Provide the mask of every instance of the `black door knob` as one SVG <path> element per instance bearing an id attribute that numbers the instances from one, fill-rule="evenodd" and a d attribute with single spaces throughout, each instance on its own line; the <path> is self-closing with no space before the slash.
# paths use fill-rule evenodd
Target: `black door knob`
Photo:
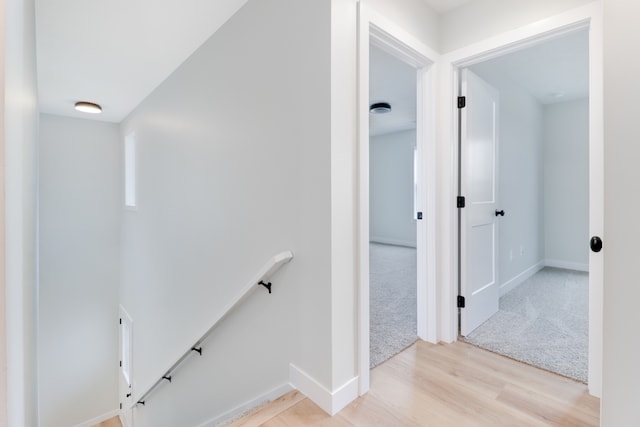
<path id="1" fill-rule="evenodd" d="M 495 216 L 504 216 L 505 213 L 504 210 L 495 210 Z"/>
<path id="2" fill-rule="evenodd" d="M 590 247 L 593 252 L 600 252 L 603 246 L 602 239 L 598 236 L 593 236 L 590 240 Z"/>

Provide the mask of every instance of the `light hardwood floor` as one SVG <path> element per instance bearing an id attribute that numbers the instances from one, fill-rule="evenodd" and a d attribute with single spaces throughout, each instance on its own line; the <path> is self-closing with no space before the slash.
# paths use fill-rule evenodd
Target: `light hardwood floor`
<path id="1" fill-rule="evenodd" d="M 452 344 L 434 345 L 420 341 L 372 371 L 370 392 L 353 402 L 334 417 L 330 417 L 308 399 L 295 390 L 236 422 L 232 426 L 296 427 L 305 426 L 339 427 L 360 426 L 435 426 L 439 427 L 530 426 L 575 426 L 586 427 L 599 425 L 599 399 L 589 396 L 585 385 L 486 351 L 462 342 Z"/>
<path id="2" fill-rule="evenodd" d="M 105 421 L 93 426 L 91 427 L 122 427 L 122 425 L 118 417 L 115 417 Z"/>

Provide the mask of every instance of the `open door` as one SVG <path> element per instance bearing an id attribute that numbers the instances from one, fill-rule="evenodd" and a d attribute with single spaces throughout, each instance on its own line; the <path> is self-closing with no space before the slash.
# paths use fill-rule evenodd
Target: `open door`
<path id="1" fill-rule="evenodd" d="M 123 307 L 120 305 L 119 334 L 119 354 L 120 358 L 119 381 L 119 389 L 120 417 L 124 427 L 133 427 L 133 411 L 132 407 L 133 401 L 132 376 L 132 331 L 133 323 L 131 318 Z"/>
<path id="2" fill-rule="evenodd" d="M 460 230 L 460 308 L 460 334 L 466 336 L 497 312 L 499 307 L 499 283 L 497 279 L 497 218 L 505 213 L 498 210 L 497 197 L 498 99 L 498 92 L 492 87 L 467 69 L 461 71 L 461 98 L 458 105 L 460 109 L 460 173 L 459 177 L 460 195 L 464 197 L 464 203 L 460 200 Z"/>

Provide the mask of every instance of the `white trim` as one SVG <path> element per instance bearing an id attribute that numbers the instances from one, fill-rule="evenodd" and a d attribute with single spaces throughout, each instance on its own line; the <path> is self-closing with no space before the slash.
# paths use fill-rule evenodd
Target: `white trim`
<path id="1" fill-rule="evenodd" d="M 589 272 L 589 263 L 583 263 L 568 261 L 552 259 L 545 259 L 545 266 L 550 267 L 564 269 L 579 271 L 585 272 Z"/>
<path id="2" fill-rule="evenodd" d="M 75 427 L 91 427 L 102 422 L 112 418 L 115 417 L 119 416 L 120 410 L 116 409 L 109 412 L 89 420 L 83 422 L 74 426 Z"/>
<path id="3" fill-rule="evenodd" d="M 333 391 L 330 391 L 305 372 L 293 364 L 290 364 L 290 377 L 291 385 L 305 395 L 327 413 L 332 416 L 336 414 L 354 400 L 358 398 L 359 378 L 355 377 Z"/>
<path id="4" fill-rule="evenodd" d="M 589 151 L 589 232 L 593 235 L 605 237 L 604 232 L 604 118 L 603 38 L 602 3 L 597 2 L 591 15 L 589 38 Z M 588 387 L 591 394 L 600 398 L 602 394 L 603 334 L 603 306 L 604 264 L 602 252 L 596 253 L 589 251 L 589 352 Z"/>
<path id="5" fill-rule="evenodd" d="M 500 296 L 502 296 L 516 288 L 525 281 L 530 278 L 538 272 L 543 269 L 546 263 L 541 261 L 526 269 L 525 270 L 506 282 L 500 285 Z"/>
<path id="6" fill-rule="evenodd" d="M 417 68 L 417 110 L 416 143 L 419 165 L 417 209 L 423 212 L 423 220 L 417 221 L 417 237 L 416 246 L 418 260 L 425 260 L 417 263 L 417 329 L 419 338 L 432 343 L 437 343 L 436 262 L 436 199 L 435 195 L 436 187 L 436 103 L 435 98 L 436 84 L 435 65 L 439 59 L 439 54 L 408 33 L 402 28 L 360 2 L 358 12 L 358 217 L 358 333 L 358 359 L 359 395 L 365 394 L 369 389 L 370 374 L 369 354 L 369 136 L 369 44 L 377 46 L 403 61 Z"/>
<path id="7" fill-rule="evenodd" d="M 391 245 L 407 247 L 416 249 L 416 242 L 413 242 L 396 239 L 391 239 L 383 237 L 374 236 L 370 236 L 370 243 L 375 243 Z"/>
<path id="8" fill-rule="evenodd" d="M 583 28 L 588 28 L 592 19 L 599 13 L 594 3 L 589 4 L 504 33 L 481 41 L 443 55 L 444 60 L 451 63 L 460 68 L 465 67 L 532 46 Z"/>
<path id="9" fill-rule="evenodd" d="M 119 419 L 123 427 L 133 427 L 133 425 L 129 424 L 126 418 L 124 417 L 122 412 L 120 412 L 118 416 Z"/>
<path id="10" fill-rule="evenodd" d="M 454 51 L 443 56 L 440 86 L 444 88 L 440 102 L 441 110 L 446 113 L 441 117 L 444 128 L 441 136 L 444 146 L 440 159 L 444 167 L 451 165 L 449 172 L 443 171 L 440 177 L 453 180 L 442 200 L 455 201 L 455 195 L 457 145 L 455 141 L 457 122 L 453 100 L 457 96 L 456 85 L 459 67 L 466 66 L 506 53 L 521 49 L 581 28 L 590 28 L 589 56 L 590 126 L 589 132 L 590 146 L 590 189 L 590 232 L 603 236 L 603 162 L 603 87 L 602 64 L 602 5 L 600 1 L 595 1 L 587 5 L 559 14 Z M 589 325 L 589 392 L 596 397 L 601 395 L 602 377 L 602 255 L 590 254 Z M 441 336 L 444 341 L 457 338 L 457 310 L 455 303 L 458 276 L 455 249 L 457 238 L 457 213 L 453 203 L 443 207 L 445 216 L 441 229 L 449 230 L 449 238 L 453 245 L 453 250 L 442 252 L 442 266 L 448 270 L 442 276 L 449 276 L 451 280 L 439 280 L 443 285 L 441 307 Z M 449 149 L 452 155 L 450 162 L 444 161 L 444 152 Z"/>
<path id="11" fill-rule="evenodd" d="M 293 386 L 287 383 L 266 392 L 222 414 L 208 420 L 198 425 L 197 427 L 214 427 L 240 418 L 246 414 L 266 404 L 271 402 L 280 397 L 293 390 Z"/>

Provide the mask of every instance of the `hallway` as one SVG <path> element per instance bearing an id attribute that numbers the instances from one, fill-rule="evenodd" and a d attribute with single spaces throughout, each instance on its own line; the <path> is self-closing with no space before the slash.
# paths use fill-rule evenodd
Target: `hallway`
<path id="1" fill-rule="evenodd" d="M 364 426 L 511 426 L 515 425 L 548 426 L 579 425 L 585 427 L 599 425 L 599 399 L 589 395 L 586 386 L 574 381 L 506 358 L 462 342 L 446 345 L 434 345 L 420 341 L 373 370 L 371 377 L 371 391 L 353 402 L 332 418 L 296 390 L 231 425 L 235 427 L 264 426 L 264 427 L 321 425 L 325 427 Z"/>

